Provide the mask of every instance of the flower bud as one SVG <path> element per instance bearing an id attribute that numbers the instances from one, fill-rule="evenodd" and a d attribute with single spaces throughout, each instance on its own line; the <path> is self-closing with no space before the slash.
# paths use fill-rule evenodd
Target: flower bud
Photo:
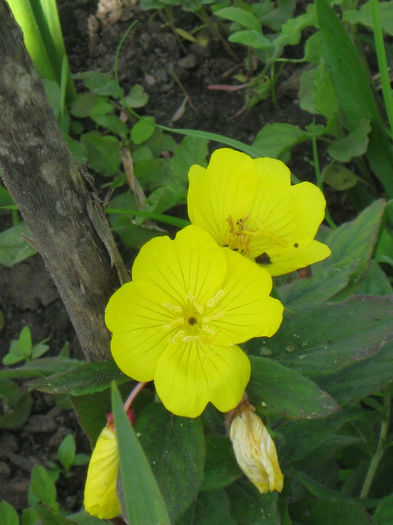
<path id="1" fill-rule="evenodd" d="M 254 407 L 246 402 L 241 404 L 236 411 L 230 427 L 230 436 L 233 446 L 235 455 L 238 463 L 243 472 L 258 489 L 261 493 L 265 493 L 273 491 L 281 492 L 283 485 L 283 475 L 279 466 L 275 444 L 262 421 L 254 412 Z"/>
<path id="2" fill-rule="evenodd" d="M 116 435 L 112 424 L 108 424 L 102 431 L 98 438 L 90 460 L 85 487 L 84 496 L 84 502 L 85 510 L 91 515 L 101 519 L 111 519 L 121 514 L 121 506 L 116 491 L 116 487 L 119 459 Z"/>

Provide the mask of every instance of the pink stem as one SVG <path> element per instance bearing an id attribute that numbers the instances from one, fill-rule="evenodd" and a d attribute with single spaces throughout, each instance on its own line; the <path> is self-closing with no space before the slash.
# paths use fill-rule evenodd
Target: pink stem
<path id="1" fill-rule="evenodd" d="M 144 387 L 147 383 L 148 382 L 139 382 L 133 389 L 126 400 L 124 404 L 124 409 L 126 413 L 127 413 L 131 406 L 133 402 L 139 393 Z"/>

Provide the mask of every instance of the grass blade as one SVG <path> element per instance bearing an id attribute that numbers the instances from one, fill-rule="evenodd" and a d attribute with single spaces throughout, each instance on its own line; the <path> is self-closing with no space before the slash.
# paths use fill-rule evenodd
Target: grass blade
<path id="1" fill-rule="evenodd" d="M 375 45 L 380 76 L 381 80 L 382 90 L 385 106 L 390 128 L 390 132 L 393 133 L 393 99 L 391 86 L 383 38 L 383 34 L 381 24 L 379 12 L 379 5 L 378 0 L 371 0 L 370 5 L 373 25 Z"/>
<path id="2" fill-rule="evenodd" d="M 112 403 L 120 460 L 120 472 L 123 489 L 124 504 L 128 522 L 134 525 L 170 525 L 170 520 L 158 486 L 146 457 L 136 435 L 125 414 L 119 392 L 114 382 L 112 388 Z"/>

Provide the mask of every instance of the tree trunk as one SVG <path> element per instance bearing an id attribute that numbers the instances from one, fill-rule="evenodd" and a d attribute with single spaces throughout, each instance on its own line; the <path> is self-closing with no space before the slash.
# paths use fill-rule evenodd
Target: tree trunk
<path id="1" fill-rule="evenodd" d="M 24 46 L 22 35 L 12 16 L 5 0 L 0 0 L 0 168 L 3 180 L 24 218 L 31 233 L 34 245 L 41 255 L 60 293 L 87 359 L 96 360 L 109 357 L 109 334 L 105 327 L 103 314 L 109 297 L 122 281 L 127 280 L 127 272 L 115 244 L 107 222 L 91 185 L 77 164 L 73 161 L 55 117 L 48 103 L 40 81 Z"/>

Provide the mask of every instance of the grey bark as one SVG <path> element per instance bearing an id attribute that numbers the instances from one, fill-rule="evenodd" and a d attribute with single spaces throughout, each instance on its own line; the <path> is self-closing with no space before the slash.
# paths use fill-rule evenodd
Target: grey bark
<path id="1" fill-rule="evenodd" d="M 87 178 L 77 164 L 73 161 L 55 117 L 47 101 L 41 83 L 24 46 L 22 34 L 15 22 L 5 1 L 0 0 L 0 168 L 3 180 L 24 218 L 31 233 L 35 246 L 41 255 L 60 293 L 87 359 L 96 360 L 109 357 L 109 334 L 104 325 L 104 310 L 110 295 L 128 276 L 97 198 Z"/>

